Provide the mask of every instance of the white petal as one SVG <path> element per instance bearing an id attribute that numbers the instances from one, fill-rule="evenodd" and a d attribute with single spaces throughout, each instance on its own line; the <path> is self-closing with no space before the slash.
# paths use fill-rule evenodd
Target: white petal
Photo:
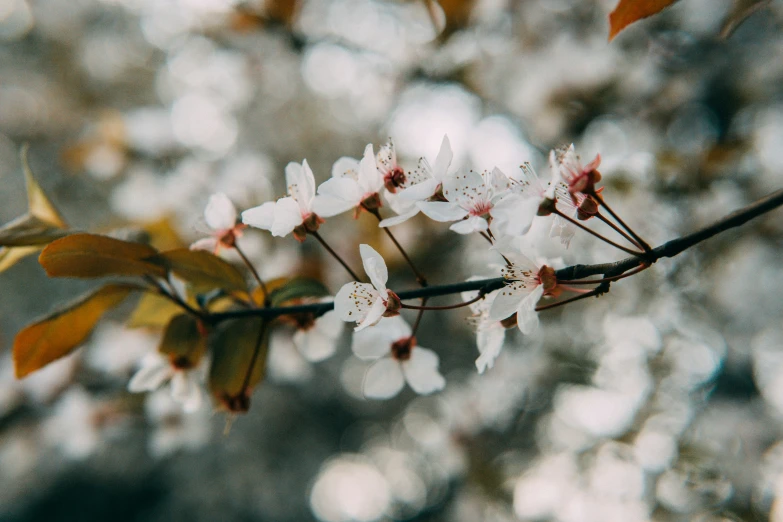
<path id="1" fill-rule="evenodd" d="M 294 198 L 299 206 L 301 213 L 306 214 L 310 212 L 310 203 L 315 194 L 315 184 L 313 174 L 305 159 L 302 164 L 291 162 L 286 166 L 285 171 L 288 194 Z"/>
<path id="2" fill-rule="evenodd" d="M 158 354 L 152 354 L 149 356 L 145 357 L 142 363 L 142 367 L 133 375 L 128 385 L 128 390 L 135 393 L 147 391 L 152 391 L 158 388 L 167 380 L 172 377 L 173 369 L 168 361 Z"/>
<path id="3" fill-rule="evenodd" d="M 382 358 L 374 363 L 370 367 L 365 375 L 363 386 L 364 395 L 368 398 L 379 399 L 385 399 L 390 398 L 398 394 L 404 386 L 404 379 L 400 364 L 390 358 Z"/>
<path id="4" fill-rule="evenodd" d="M 355 327 L 354 331 L 357 332 L 361 331 L 366 328 L 375 325 L 382 317 L 386 310 L 386 305 L 380 297 L 378 297 L 364 319 Z"/>
<path id="5" fill-rule="evenodd" d="M 416 393 L 424 395 L 429 394 L 442 389 L 445 387 L 445 380 L 438 370 L 439 359 L 436 353 L 431 350 L 418 346 L 413 349 L 410 359 L 401 363 L 403 373 L 407 382 Z"/>
<path id="6" fill-rule="evenodd" d="M 381 255 L 369 245 L 360 244 L 360 253 L 365 271 L 373 285 L 383 295 L 386 290 L 386 284 L 388 280 L 388 270 L 385 262 Z"/>
<path id="7" fill-rule="evenodd" d="M 216 251 L 218 247 L 219 243 L 218 239 L 214 237 L 208 237 L 196 241 L 190 245 L 190 250 L 204 250 L 212 252 Z"/>
<path id="8" fill-rule="evenodd" d="M 276 203 L 271 201 L 256 207 L 251 208 L 242 212 L 241 217 L 244 224 L 257 228 L 265 230 L 271 230 L 274 222 L 275 208 Z"/>
<path id="9" fill-rule="evenodd" d="M 516 312 L 522 300 L 531 292 L 522 282 L 514 281 L 505 286 L 498 291 L 490 309 L 489 316 L 490 319 L 498 321 L 508 318 Z"/>
<path id="10" fill-rule="evenodd" d="M 390 354 L 391 349 L 391 345 L 396 339 L 389 336 L 388 331 L 382 326 L 389 318 L 383 318 L 378 325 L 354 333 L 351 348 L 354 354 L 362 360 L 374 360 Z"/>
<path id="11" fill-rule="evenodd" d="M 336 198 L 330 196 L 318 195 L 312 200 L 311 211 L 319 216 L 324 218 L 336 216 L 350 210 L 356 206 L 354 202 Z"/>
<path id="12" fill-rule="evenodd" d="M 400 199 L 411 201 L 423 201 L 434 195 L 440 183 L 439 181 L 434 178 L 430 178 L 426 180 L 406 188 L 399 192 Z"/>
<path id="13" fill-rule="evenodd" d="M 271 231 L 273 236 L 283 237 L 292 232 L 294 228 L 303 223 L 303 217 L 301 213 L 300 207 L 296 201 L 291 197 L 286 197 L 278 200 L 275 205 L 274 212 L 274 222 Z"/>
<path id="14" fill-rule="evenodd" d="M 456 173 L 446 177 L 443 183 L 443 189 L 444 195 L 450 202 L 455 203 L 465 209 L 474 208 L 479 202 L 488 201 L 489 193 L 489 188 L 486 184 L 484 178 L 478 173 L 471 170 L 466 173 Z"/>
<path id="15" fill-rule="evenodd" d="M 358 182 L 350 178 L 344 177 L 342 178 L 332 178 L 326 181 L 319 186 L 317 191 L 319 195 L 329 196 L 335 199 L 347 202 L 351 202 L 353 207 L 357 205 L 362 201 L 363 192 L 361 187 Z"/>
<path id="16" fill-rule="evenodd" d="M 334 354 L 336 350 L 336 338 L 328 336 L 314 327 L 307 330 L 298 330 L 294 333 L 292 341 L 304 358 L 311 362 L 318 362 L 324 360 Z"/>
<path id="17" fill-rule="evenodd" d="M 395 226 L 404 222 L 408 220 L 413 217 L 419 213 L 419 209 L 415 207 L 415 209 L 407 213 L 402 214 L 389 218 L 384 219 L 379 223 L 379 227 L 385 228 L 386 227 Z"/>
<path id="18" fill-rule="evenodd" d="M 230 199 L 223 193 L 218 193 L 211 196 L 205 210 L 205 219 L 208 226 L 214 230 L 224 230 L 233 228 L 236 225 L 237 213 L 236 209 Z"/>
<path id="19" fill-rule="evenodd" d="M 171 381 L 171 385 L 172 397 L 183 406 L 185 410 L 191 412 L 197 410 L 201 404 L 201 392 L 198 383 L 192 378 L 191 371 L 181 370 L 176 370 Z"/>
<path id="20" fill-rule="evenodd" d="M 517 195 L 507 195 L 495 204 L 490 214 L 496 219 L 493 222 L 493 227 L 500 231 L 501 235 L 518 236 L 526 234 L 529 230 L 538 211 L 539 205 L 539 200 L 535 198 L 527 198 Z"/>
<path id="21" fill-rule="evenodd" d="M 500 168 L 494 167 L 490 174 L 490 181 L 494 196 L 496 196 L 504 192 L 510 188 L 510 182 L 508 176 L 499 169 Z"/>
<path id="22" fill-rule="evenodd" d="M 488 229 L 488 221 L 478 216 L 472 216 L 467 219 L 452 224 L 449 228 L 453 231 L 460 234 L 469 234 L 475 232 L 484 231 Z"/>
<path id="23" fill-rule="evenodd" d="M 355 180 L 358 179 L 359 165 L 359 161 L 350 157 L 341 157 L 332 165 L 332 178 L 339 178 L 347 176 Z"/>
<path id="24" fill-rule="evenodd" d="M 378 170 L 372 144 L 368 144 L 365 149 L 363 157 L 360 163 L 358 182 L 362 189 L 363 195 L 374 193 L 379 191 L 384 184 L 383 177 Z"/>
<path id="25" fill-rule="evenodd" d="M 488 326 L 478 329 L 477 336 L 477 343 L 480 354 L 476 361 L 476 366 L 479 373 L 484 373 L 485 369 L 494 367 L 494 362 L 502 350 L 505 338 L 505 329 L 499 325 L 495 326 Z"/>
<path id="26" fill-rule="evenodd" d="M 441 145 L 432 170 L 433 177 L 437 183 L 442 183 L 446 176 L 448 168 L 453 158 L 453 154 L 448 137 L 444 135 Z"/>
<path id="27" fill-rule="evenodd" d="M 334 301 L 334 310 L 338 315 L 341 320 L 348 322 L 361 322 L 372 307 L 375 301 L 380 299 L 379 293 L 372 285 L 367 283 L 352 282 L 344 285 L 337 294 Z"/>
<path id="28" fill-rule="evenodd" d="M 343 322 L 335 311 L 329 311 L 317 319 L 313 328 L 325 336 L 336 340 L 342 333 L 344 328 Z"/>
<path id="29" fill-rule="evenodd" d="M 539 320 L 538 313 L 534 310 L 543 293 L 543 285 L 537 285 L 535 289 L 526 297 L 521 302 L 517 311 L 517 324 L 521 332 L 527 335 L 533 333 L 537 328 L 539 324 Z"/>
<path id="30" fill-rule="evenodd" d="M 418 202 L 417 205 L 420 210 L 431 219 L 441 222 L 455 221 L 464 218 L 469 213 L 457 205 L 449 202 Z"/>

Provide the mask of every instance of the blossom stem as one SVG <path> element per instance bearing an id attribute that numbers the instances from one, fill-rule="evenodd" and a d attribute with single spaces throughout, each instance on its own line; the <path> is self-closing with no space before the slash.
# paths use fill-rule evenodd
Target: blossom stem
<path id="1" fill-rule="evenodd" d="M 490 245 L 494 245 L 494 241 L 493 240 L 487 233 L 483 232 L 479 232 L 480 235 L 488 241 Z"/>
<path id="2" fill-rule="evenodd" d="M 589 280 L 558 280 L 558 285 L 562 284 L 569 285 L 578 285 L 597 284 L 607 282 L 616 281 L 636 274 L 650 267 L 650 264 L 642 264 L 637 267 L 622 274 L 615 276 Z"/>
<path id="3" fill-rule="evenodd" d="M 593 289 L 588 292 L 560 301 L 546 305 L 538 306 L 534 309 L 537 312 L 550 309 L 565 305 L 576 301 L 590 297 L 599 295 L 601 292 L 597 289 Z"/>
<path id="4" fill-rule="evenodd" d="M 437 306 L 423 306 L 409 305 L 402 302 L 402 308 L 408 309 L 423 310 L 446 310 L 457 309 L 463 307 L 468 306 L 484 298 L 484 294 L 479 293 L 479 295 L 471 300 L 451 305 Z"/>
<path id="5" fill-rule="evenodd" d="M 634 239 L 614 223 L 599 212 L 596 212 L 595 217 L 597 218 L 609 226 L 636 247 L 642 249 L 644 248 Z"/>
<path id="6" fill-rule="evenodd" d="M 317 231 L 309 232 L 307 233 L 314 237 L 343 267 L 350 275 L 355 281 L 363 281 L 350 267 L 342 258 L 342 257 L 333 250 Z"/>
<path id="7" fill-rule="evenodd" d="M 421 300 L 422 305 L 418 307 L 414 306 L 406 306 L 405 304 L 401 304 L 403 308 L 408 308 L 417 309 L 418 313 L 413 326 L 412 327 L 412 331 L 411 336 L 415 336 L 425 311 L 427 309 L 426 305 L 427 299 L 426 297 Z"/>
<path id="8" fill-rule="evenodd" d="M 651 251 L 651 247 L 630 228 L 611 208 L 605 201 L 603 197 L 593 190 L 588 195 L 594 198 L 602 206 L 603 206 L 613 219 L 632 236 L 637 243 L 641 246 L 645 253 L 649 253 Z"/>
<path id="9" fill-rule="evenodd" d="M 145 280 L 153 286 L 157 294 L 158 294 L 171 301 L 178 306 L 184 309 L 188 313 L 200 319 L 204 319 L 204 314 L 200 311 L 192 307 L 178 296 L 175 292 L 168 289 L 162 284 L 151 276 L 145 276 Z"/>
<path id="10" fill-rule="evenodd" d="M 234 248 L 246 266 L 248 268 L 264 294 L 264 306 L 268 307 L 270 303 L 269 300 L 269 292 L 267 287 L 261 278 L 259 274 L 253 265 L 240 247 L 235 243 Z"/>
<path id="11" fill-rule="evenodd" d="M 416 267 L 404 249 L 391 232 L 388 227 L 383 227 L 382 229 L 393 243 L 410 267 L 414 274 L 418 283 L 423 287 L 427 287 L 427 283 L 426 279 Z M 365 209 L 377 218 L 379 222 L 383 220 L 378 209 L 368 209 L 366 206 Z"/>
<path id="12" fill-rule="evenodd" d="M 568 221 L 576 226 L 607 243 L 629 254 L 636 256 L 640 256 L 643 254 L 627 248 L 613 241 L 585 226 L 580 222 L 561 212 L 558 208 L 554 208 L 553 213 Z"/>

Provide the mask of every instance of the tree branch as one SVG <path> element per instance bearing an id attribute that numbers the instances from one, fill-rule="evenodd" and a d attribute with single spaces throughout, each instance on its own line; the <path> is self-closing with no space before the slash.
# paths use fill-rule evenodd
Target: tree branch
<path id="1" fill-rule="evenodd" d="M 618 262 L 588 265 L 575 265 L 556 271 L 557 280 L 574 280 L 600 274 L 607 278 L 613 278 L 644 263 L 651 264 L 662 258 L 672 258 L 685 250 L 722 232 L 742 225 L 748 221 L 773 210 L 783 205 L 783 190 L 779 190 L 747 206 L 737 210 L 710 225 L 686 235 L 672 240 L 653 249 L 647 254 L 629 257 Z M 435 286 L 431 286 L 396 293 L 401 300 L 432 297 L 455 294 L 467 291 L 481 291 L 484 295 L 504 286 L 505 280 L 500 277 Z M 229 319 L 243 317 L 263 317 L 272 318 L 288 314 L 311 313 L 319 316 L 333 309 L 333 302 L 328 302 L 284 307 L 239 310 L 210 314 L 206 319 L 214 323 Z M 609 290 L 609 281 L 604 281 L 595 288 L 595 295 L 601 295 Z"/>

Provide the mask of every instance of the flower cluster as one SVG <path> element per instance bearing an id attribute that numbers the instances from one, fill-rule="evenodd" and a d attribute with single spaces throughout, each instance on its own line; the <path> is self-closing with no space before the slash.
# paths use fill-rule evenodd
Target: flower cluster
<path id="1" fill-rule="evenodd" d="M 427 309 L 470 307 L 480 355 L 475 363 L 480 373 L 493 366 L 502 349 L 507 329 L 516 326 L 523 335 L 533 335 L 539 323 L 538 312 L 541 299 L 556 299 L 567 292 L 578 295 L 591 292 L 559 281 L 556 275 L 557 260 L 533 259 L 537 256 L 519 243 L 537 219 L 551 219 L 551 236 L 557 236 L 567 248 L 579 223 L 599 214 L 598 209 L 604 202 L 595 184 L 600 180 L 599 157 L 583 166 L 572 146 L 549 154 L 550 180 L 542 179 L 528 162 L 510 176 L 496 167 L 481 172 L 452 168 L 453 151 L 446 135 L 432 164 L 423 157 L 412 170 L 403 168 L 391 139 L 375 153 L 373 145 L 368 143 L 360 160 L 344 156 L 334 163 L 330 178 L 318 186 L 307 160 L 289 163 L 284 170 L 288 195 L 241 212 L 241 222 L 237 222 L 238 213 L 227 196 L 218 193 L 210 198 L 204 218 L 213 231 L 210 238 L 195 242 L 191 248 L 217 251 L 233 247 L 248 262 L 236 242 L 245 226 L 265 230 L 280 238 L 291 234 L 301 243 L 311 234 L 335 256 L 355 280 L 343 285 L 333 299 L 333 310 L 320 317 L 312 315 L 290 316 L 295 329 L 291 340 L 307 360 L 314 362 L 331 356 L 341 335 L 340 321 L 355 323 L 352 350 L 359 359 L 374 361 L 366 373 L 362 390 L 367 398 L 387 398 L 398 394 L 406 382 L 418 394 L 428 394 L 445 387 L 436 352 L 419 346 L 416 333 L 422 315 Z M 368 283 L 361 280 L 318 233 L 328 219 L 351 210 L 355 220 L 365 213 L 371 214 L 407 260 L 421 285 L 426 282 L 389 230 L 420 213 L 437 222 L 451 223 L 449 228 L 460 235 L 480 234 L 490 243 L 489 247 L 503 263 L 498 269 L 504 283 L 500 289 L 463 294 L 464 302 L 453 306 L 428 308 L 424 299 L 418 306 L 403 303 L 398 294 L 387 287 L 390 274 L 382 255 L 366 243 L 358 246 Z M 193 391 L 192 378 L 198 373 L 167 367 L 165 358 L 147 361 L 132 382 L 131 390 L 151 389 L 171 378 L 175 397 L 191 408 L 197 403 L 197 393 Z M 419 310 L 413 328 L 400 314 L 404 308 Z M 386 206 L 397 214 L 383 218 L 380 211 Z M 265 295 L 267 288 L 249 263 Z"/>

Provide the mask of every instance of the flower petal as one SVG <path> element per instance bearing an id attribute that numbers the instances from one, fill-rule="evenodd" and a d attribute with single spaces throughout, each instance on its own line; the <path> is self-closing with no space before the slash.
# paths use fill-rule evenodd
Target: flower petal
<path id="1" fill-rule="evenodd" d="M 537 285 L 533 291 L 521 301 L 517 313 L 517 325 L 522 333 L 528 335 L 534 332 L 537 328 L 539 324 L 539 320 L 538 313 L 534 310 L 544 291 L 543 285 Z"/>
<path id="2" fill-rule="evenodd" d="M 441 222 L 446 222 L 455 221 L 464 218 L 469 213 L 457 205 L 449 202 L 418 202 L 417 205 L 420 210 L 431 219 Z"/>
<path id="3" fill-rule="evenodd" d="M 469 234 L 475 232 L 484 231 L 488 229 L 488 221 L 478 216 L 472 216 L 467 219 L 459 221 L 451 225 L 449 228 L 453 231 L 460 234 Z"/>
<path id="4" fill-rule="evenodd" d="M 397 339 L 389 336 L 389 332 L 382 326 L 389 318 L 384 318 L 376 326 L 354 333 L 351 347 L 353 354 L 363 360 L 374 360 L 390 354 L 391 348 L 391 344 Z"/>
<path id="5" fill-rule="evenodd" d="M 304 358 L 311 362 L 319 362 L 328 358 L 336 352 L 336 338 L 326 335 L 321 331 L 314 327 L 307 330 L 298 330 L 294 333 L 292 341 Z"/>
<path id="6" fill-rule="evenodd" d="M 493 230 L 498 230 L 500 235 L 517 236 L 527 234 L 538 211 L 540 202 L 535 198 L 525 198 L 519 195 L 511 194 L 500 199 L 493 207 L 491 214 L 495 221 L 493 221 Z"/>
<path id="7" fill-rule="evenodd" d="M 415 207 L 415 209 L 403 214 L 382 220 L 379 224 L 379 227 L 383 228 L 397 225 L 402 223 L 408 220 L 413 217 L 419 213 L 419 209 Z"/>
<path id="8" fill-rule="evenodd" d="M 264 230 L 271 230 L 274 222 L 275 210 L 276 202 L 270 201 L 259 206 L 248 209 L 241 213 L 242 222 L 247 225 Z"/>
<path id="9" fill-rule="evenodd" d="M 469 171 L 465 173 L 456 173 L 446 177 L 443 183 L 443 191 L 444 195 L 450 202 L 455 203 L 464 209 L 474 208 L 482 203 L 489 200 L 489 188 L 486 183 L 484 177 L 475 171 Z"/>
<path id="10" fill-rule="evenodd" d="M 382 256 L 370 246 L 365 244 L 360 244 L 360 253 L 365 271 L 374 286 L 383 296 L 386 290 L 386 284 L 388 280 L 388 270 L 385 262 Z"/>
<path id="11" fill-rule="evenodd" d="M 215 237 L 208 237 L 196 241 L 190 245 L 190 250 L 203 250 L 207 251 L 214 252 L 218 249 L 219 244 L 219 240 Z"/>
<path id="12" fill-rule="evenodd" d="M 364 377 L 363 390 L 364 394 L 367 398 L 378 399 L 386 399 L 395 396 L 400 392 L 404 385 L 404 379 L 402 370 L 398 362 L 390 358 L 382 358 L 371 365 Z"/>
<path id="13" fill-rule="evenodd" d="M 167 360 L 156 353 L 145 357 L 139 370 L 132 377 L 128 385 L 128 390 L 135 393 L 147 391 L 152 391 L 158 388 L 167 380 L 172 377 L 173 369 Z"/>
<path id="14" fill-rule="evenodd" d="M 364 193 L 358 182 L 350 178 L 344 177 L 342 178 L 332 178 L 326 181 L 319 186 L 317 191 L 319 195 L 328 196 L 341 201 L 350 202 L 352 207 L 358 205 L 361 201 Z"/>
<path id="15" fill-rule="evenodd" d="M 509 317 L 515 313 L 521 302 L 531 292 L 524 283 L 519 281 L 513 281 L 502 288 L 498 290 L 489 312 L 489 318 L 493 320 L 500 321 Z"/>
<path id="16" fill-rule="evenodd" d="M 503 347 L 505 336 L 505 329 L 499 325 L 487 325 L 477 331 L 477 344 L 480 355 L 477 359 L 475 364 L 479 373 L 483 373 L 488 368 L 493 368 L 495 360 L 499 355 Z"/>
<path id="17" fill-rule="evenodd" d="M 303 223 L 303 217 L 299 205 L 295 199 L 291 197 L 286 197 L 278 200 L 275 205 L 274 212 L 274 220 L 271 232 L 273 236 L 284 237 L 293 231 L 294 228 Z"/>
<path id="18" fill-rule="evenodd" d="M 302 214 L 307 214 L 311 212 L 310 206 L 315 193 L 315 186 L 314 177 L 306 159 L 301 164 L 294 162 L 289 162 L 285 169 L 286 181 L 288 194 L 295 199 L 298 204 Z"/>
<path id="19" fill-rule="evenodd" d="M 372 307 L 375 301 L 380 299 L 378 292 L 372 285 L 367 283 L 351 282 L 344 285 L 337 294 L 334 301 L 334 310 L 340 319 L 347 322 L 361 322 Z"/>
<path id="20" fill-rule="evenodd" d="M 441 145 L 432 170 L 432 174 L 437 183 L 442 183 L 442 182 L 446 176 L 448 168 L 453 158 L 453 154 L 448 136 L 444 135 Z"/>
<path id="21" fill-rule="evenodd" d="M 198 383 L 196 382 L 192 371 L 182 370 L 176 370 L 171 380 L 171 387 L 172 397 L 183 406 L 185 410 L 191 412 L 197 410 L 201 404 L 201 392 Z"/>
<path id="22" fill-rule="evenodd" d="M 355 180 L 358 180 L 359 165 L 359 161 L 350 157 L 340 157 L 333 165 L 331 174 L 333 178 L 340 178 L 346 176 Z"/>
<path id="23" fill-rule="evenodd" d="M 204 215 L 207 225 L 214 230 L 225 230 L 233 228 L 236 224 L 237 212 L 233 204 L 226 194 L 222 193 L 216 193 L 211 196 L 206 207 Z"/>
<path id="24" fill-rule="evenodd" d="M 442 389 L 445 387 L 445 378 L 438 372 L 439 358 L 435 352 L 423 347 L 417 346 L 412 350 L 410 359 L 401 363 L 403 373 L 407 382 L 416 393 L 424 395 L 429 394 Z"/>
<path id="25" fill-rule="evenodd" d="M 386 305 L 379 296 L 370 310 L 361 322 L 355 327 L 354 331 L 357 332 L 361 331 L 367 327 L 375 325 L 383 316 L 386 310 Z"/>
<path id="26" fill-rule="evenodd" d="M 364 154 L 359 166 L 359 171 L 358 182 L 362 190 L 362 196 L 373 193 L 378 192 L 384 184 L 383 177 L 377 168 L 377 166 L 372 144 L 368 144 L 365 149 Z"/>
<path id="27" fill-rule="evenodd" d="M 351 209 L 357 205 L 352 202 L 330 196 L 318 195 L 313 199 L 311 208 L 312 212 L 323 218 L 332 217 L 343 213 Z"/>
<path id="28" fill-rule="evenodd" d="M 423 201 L 434 195 L 440 183 L 436 178 L 430 178 L 406 188 L 399 192 L 400 199 L 411 201 Z"/>

